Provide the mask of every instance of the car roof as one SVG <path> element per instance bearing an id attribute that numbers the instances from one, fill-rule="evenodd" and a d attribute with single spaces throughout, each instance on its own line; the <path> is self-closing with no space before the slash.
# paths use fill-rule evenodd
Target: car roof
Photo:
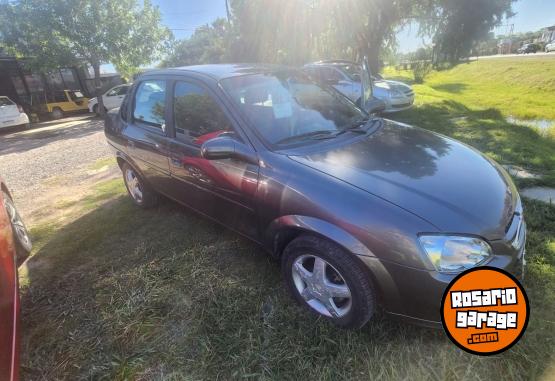
<path id="1" fill-rule="evenodd" d="M 187 72 L 202 74 L 218 81 L 225 78 L 234 77 L 243 75 L 265 73 L 279 71 L 277 70 L 291 69 L 290 67 L 278 65 L 256 63 L 250 64 L 246 63 L 244 64 L 212 64 L 187 66 L 164 69 L 150 70 L 142 75 L 147 76 L 165 74 L 176 74 L 176 72 L 188 73 Z"/>

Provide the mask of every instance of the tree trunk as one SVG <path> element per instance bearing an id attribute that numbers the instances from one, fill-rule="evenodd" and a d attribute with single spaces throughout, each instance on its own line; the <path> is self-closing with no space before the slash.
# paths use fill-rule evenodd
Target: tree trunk
<path id="1" fill-rule="evenodd" d="M 102 94 L 101 92 L 102 88 L 100 80 L 100 63 L 95 61 L 92 65 L 94 70 L 95 96 L 96 94 L 97 100 L 98 113 L 101 117 L 105 116 L 105 108 L 103 102 Z"/>

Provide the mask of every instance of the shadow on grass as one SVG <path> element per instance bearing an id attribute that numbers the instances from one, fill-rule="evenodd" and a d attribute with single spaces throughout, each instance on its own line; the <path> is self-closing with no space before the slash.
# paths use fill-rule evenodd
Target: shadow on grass
<path id="1" fill-rule="evenodd" d="M 352 332 L 338 329 L 297 307 L 283 289 L 277 265 L 255 245 L 169 201 L 152 210 L 138 210 L 122 193 L 111 201 L 59 229 L 46 229 L 37 243 L 38 250 L 28 263 L 27 281 L 22 294 L 22 371 L 24 379 L 229 379 L 242 377 L 281 379 L 352 379 L 354 375 L 361 378 L 430 379 L 492 378 L 501 373 L 513 379 L 542 374 L 552 353 L 546 350 L 550 337 L 534 321 L 530 326 L 530 340 L 493 359 L 468 355 L 451 344 L 441 331 L 421 328 L 378 317 L 361 330 Z M 533 227 L 550 230 L 552 225 L 543 225 L 552 217 L 539 214 L 530 222 Z M 533 302 L 545 301 L 532 294 Z M 531 233 L 533 242 L 541 242 Z"/>
<path id="2" fill-rule="evenodd" d="M 483 110 L 472 110 L 455 101 L 444 101 L 440 103 L 425 104 L 390 116 L 390 118 L 447 135 L 468 144 L 485 153 L 500 163 L 517 165 L 544 174 L 544 179 L 522 181 L 520 185 L 535 183 L 550 186 L 555 186 L 555 140 L 543 136 L 536 130 L 532 128 L 507 122 L 499 110 L 491 108 Z"/>
<path id="3" fill-rule="evenodd" d="M 467 88 L 467 85 L 463 83 L 442 83 L 444 84 L 432 85 L 431 87 L 436 90 L 454 94 L 456 94 L 460 93 Z"/>
<path id="4" fill-rule="evenodd" d="M 170 202 L 149 211 L 136 209 L 126 197 L 121 196 L 59 229 L 51 229 L 37 241 L 38 250 L 28 262 L 27 280 L 22 293 L 22 372 L 25 379 L 69 379 L 92 378 L 124 379 L 137 377 L 156 378 L 163 374 L 175 374 L 178 379 L 192 374 L 196 378 L 232 378 L 247 374 L 292 377 L 298 374 L 309 376 L 312 365 L 319 368 L 322 376 L 348 376 L 354 366 L 365 373 L 368 367 L 367 350 L 372 347 L 380 358 L 392 363 L 399 355 L 391 346 L 424 344 L 418 355 L 407 349 L 403 355 L 408 360 L 415 361 L 426 353 L 431 354 L 437 345 L 450 347 L 440 331 L 417 328 L 378 318 L 359 333 L 340 330 L 298 308 L 282 288 L 279 267 L 254 244 Z M 385 356 L 376 346 L 390 348 Z M 350 364 L 349 358 L 355 358 L 358 363 Z"/>

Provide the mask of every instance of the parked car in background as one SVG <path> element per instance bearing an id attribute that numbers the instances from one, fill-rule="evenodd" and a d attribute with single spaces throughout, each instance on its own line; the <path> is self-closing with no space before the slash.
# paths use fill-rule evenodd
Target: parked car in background
<path id="1" fill-rule="evenodd" d="M 0 177 L 0 301 L 0 379 L 14 381 L 18 379 L 19 361 L 19 309 L 18 266 L 28 255 L 32 247 L 27 231 L 17 211 L 6 186 Z"/>
<path id="2" fill-rule="evenodd" d="M 114 87 L 105 92 L 102 96 L 104 105 L 106 111 L 111 109 L 120 107 L 121 104 L 131 84 L 123 84 Z M 99 114 L 98 105 L 98 101 L 97 96 L 88 100 L 88 105 L 89 112 Z"/>
<path id="3" fill-rule="evenodd" d="M 529 44 L 525 44 L 518 49 L 517 48 L 517 53 L 520 54 L 536 53 L 537 51 L 541 50 L 541 48 L 538 44 L 532 43 L 527 43 Z"/>
<path id="4" fill-rule="evenodd" d="M 439 325 L 441 299 L 446 287 L 461 271 L 483 265 L 503 268 L 518 275 L 522 271 L 526 232 L 521 201 L 516 188 L 507 172 L 491 159 L 462 143 L 429 131 L 369 115 L 338 92 L 315 82 L 299 71 L 272 65 L 206 65 L 151 71 L 139 77 L 120 108 L 109 112 L 105 121 L 105 134 L 116 155 L 129 196 L 138 207 L 154 206 L 160 193 L 257 242 L 281 263 L 284 282 L 295 299 L 306 308 L 338 325 L 351 328 L 360 327 L 371 318 L 380 306 L 390 314 L 424 324 Z"/>
<path id="5" fill-rule="evenodd" d="M 545 46 L 545 52 L 550 52 L 555 51 L 555 41 L 553 41 L 549 43 Z"/>
<path id="6" fill-rule="evenodd" d="M 331 86 L 355 102 L 357 102 L 361 95 L 361 81 L 360 77 L 361 67 L 359 64 L 350 61 L 338 60 L 332 61 L 321 61 L 305 65 L 302 69 L 310 76 L 320 82 Z M 373 96 L 385 103 L 385 108 L 383 112 L 389 113 L 406 109 L 412 107 L 414 100 L 414 92 L 411 87 L 401 82 L 396 81 L 384 80 L 381 76 L 374 74 L 373 79 Z"/>
<path id="7" fill-rule="evenodd" d="M 88 98 L 84 97 L 81 91 L 77 90 L 64 90 L 62 91 L 55 91 L 47 97 L 47 101 L 43 106 L 42 112 L 48 114 L 53 119 L 59 119 L 69 114 L 88 111 Z"/>
<path id="8" fill-rule="evenodd" d="M 30 128 L 30 123 L 28 115 L 24 111 L 22 106 L 18 105 L 9 98 L 5 96 L 0 96 L 0 129 L 5 128 L 13 127 L 17 127 Z"/>

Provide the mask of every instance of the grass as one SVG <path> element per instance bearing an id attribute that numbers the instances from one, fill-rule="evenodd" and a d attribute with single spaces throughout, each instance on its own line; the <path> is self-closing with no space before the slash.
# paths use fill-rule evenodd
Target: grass
<path id="1" fill-rule="evenodd" d="M 97 184 L 94 192 L 79 203 L 80 211 L 69 223 L 48 222 L 31 227 L 36 249 L 22 276 L 23 313 L 22 371 L 24 379 L 194 380 L 201 379 L 280 379 L 332 380 L 393 379 L 419 380 L 500 379 L 514 380 L 550 378 L 555 364 L 555 207 L 532 201 L 525 201 L 528 230 L 528 265 L 525 286 L 532 305 L 530 325 L 521 341 L 507 352 L 489 358 L 466 354 L 453 345 L 442 332 L 395 322 L 380 316 L 360 330 L 352 332 L 338 329 L 298 308 L 282 288 L 278 264 L 269 259 L 256 245 L 170 202 L 146 211 L 138 209 L 128 200 L 120 179 Z M 505 123 L 502 110 L 451 95 L 449 86 L 441 90 L 429 90 L 446 95 L 431 102 L 420 102 L 416 108 L 394 117 L 459 138 L 483 150 L 500 161 L 531 167 L 546 174 L 553 174 L 555 144 L 530 128 Z M 431 85 L 426 83 L 416 88 L 419 100 Z M 454 72 L 452 82 L 461 82 Z M 550 185 L 550 178 L 540 181 Z"/>
<path id="2" fill-rule="evenodd" d="M 484 59 L 458 65 L 451 69 L 432 72 L 426 79 L 423 85 L 413 85 L 418 95 L 417 100 L 419 104 L 427 104 L 440 103 L 446 100 L 452 100 L 466 105 L 474 109 L 484 109 L 491 108 L 499 110 L 504 116 L 512 116 L 524 119 L 547 119 L 555 121 L 555 64 L 555 56 L 540 57 Z M 384 75 L 389 78 L 397 76 L 412 81 L 412 74 L 406 71 L 399 72 L 391 68 L 386 68 Z"/>
<path id="3" fill-rule="evenodd" d="M 550 186 L 555 186 L 555 127 L 543 134 L 537 129 L 519 124 L 506 122 L 508 117 L 555 120 L 555 57 L 549 58 L 488 59 L 459 65 L 449 70 L 431 72 L 422 85 L 413 85 L 416 93 L 416 105 L 413 109 L 392 115 L 393 119 L 409 123 L 450 136 L 467 143 L 487 154 L 500 163 L 518 165 L 544 175 L 543 179 L 537 180 L 520 181 L 520 186 L 536 184 Z M 412 73 L 388 68 L 385 72 L 386 77 L 412 83 Z"/>

